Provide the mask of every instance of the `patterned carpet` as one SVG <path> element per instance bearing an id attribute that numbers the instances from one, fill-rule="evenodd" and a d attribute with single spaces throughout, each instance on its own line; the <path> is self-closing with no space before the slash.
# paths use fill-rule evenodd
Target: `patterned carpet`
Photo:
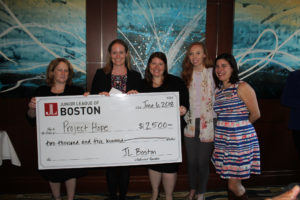
<path id="1" fill-rule="evenodd" d="M 274 187 L 267 187 L 251 188 L 247 188 L 247 193 L 250 200 L 262 200 L 268 197 L 273 197 L 284 192 L 286 188 L 279 186 Z M 0 194 L 0 200 L 51 200 L 51 194 L 45 193 L 33 193 L 31 194 Z M 227 191 L 208 191 L 205 196 L 206 196 L 206 200 L 227 200 Z M 77 194 L 74 200 L 103 200 L 107 199 L 106 194 Z M 143 200 L 150 199 L 151 193 L 129 193 L 127 199 L 130 200 L 139 200 L 139 199 Z M 183 200 L 188 193 L 189 192 L 174 192 L 174 200 Z M 159 199 L 161 200 L 165 199 L 162 192 Z"/>

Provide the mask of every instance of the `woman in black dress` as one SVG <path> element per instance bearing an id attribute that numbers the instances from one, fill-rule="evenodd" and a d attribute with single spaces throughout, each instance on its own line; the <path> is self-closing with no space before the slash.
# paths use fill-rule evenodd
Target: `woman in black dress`
<path id="1" fill-rule="evenodd" d="M 36 116 L 36 98 L 34 97 L 52 96 L 81 95 L 85 92 L 82 88 L 72 85 L 72 78 L 74 73 L 73 68 L 71 64 L 67 59 L 63 58 L 56 58 L 49 63 L 47 70 L 46 79 L 47 85 L 41 86 L 36 90 L 34 95 L 31 99 L 28 105 L 29 107 L 27 115 L 31 120 L 35 120 Z M 61 183 L 65 183 L 67 194 L 67 200 L 73 200 L 75 195 L 76 181 L 77 178 L 85 175 L 85 170 L 81 169 L 56 169 L 52 170 L 40 170 L 40 174 L 48 181 L 53 195 L 53 199 L 58 200 L 62 200 L 60 191 Z"/>
<path id="2" fill-rule="evenodd" d="M 145 71 L 145 78 L 143 82 L 141 92 L 179 92 L 180 100 L 181 129 L 181 133 L 186 123 L 183 119 L 183 117 L 189 107 L 189 97 L 188 90 L 183 81 L 178 77 L 168 74 L 167 59 L 165 54 L 161 52 L 154 52 L 150 57 L 148 61 L 147 67 Z M 148 171 L 151 184 L 152 188 L 152 195 L 151 199 L 154 200 L 158 199 L 160 182 L 162 181 L 164 188 L 166 196 L 166 200 L 172 200 L 173 191 L 176 183 L 178 167 L 179 163 L 173 163 L 169 164 L 162 164 L 150 165 Z"/>
<path id="3" fill-rule="evenodd" d="M 91 94 L 97 94 L 109 96 L 109 93 L 112 88 L 114 88 L 122 92 L 122 93 L 133 94 L 138 92 L 140 88 L 141 82 L 141 76 L 139 73 L 132 70 L 130 64 L 130 56 L 128 46 L 123 40 L 117 39 L 110 43 L 108 50 L 108 60 L 104 68 L 97 70 L 93 80 L 92 85 Z M 106 170 L 106 176 L 108 187 L 110 200 L 124 200 L 128 189 L 129 182 L 130 170 L 128 166 L 121 166 L 119 167 L 108 167 Z M 116 195 L 119 191 L 119 196 Z"/>

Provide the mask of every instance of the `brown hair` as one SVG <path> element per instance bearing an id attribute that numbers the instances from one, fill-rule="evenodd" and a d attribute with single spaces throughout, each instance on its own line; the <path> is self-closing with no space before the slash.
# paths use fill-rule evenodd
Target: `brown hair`
<path id="1" fill-rule="evenodd" d="M 73 67 L 69 61 L 67 59 L 63 58 L 57 58 L 53 60 L 49 63 L 49 64 L 47 68 L 46 81 L 47 85 L 51 87 L 54 85 L 54 71 L 55 69 L 59 64 L 61 62 L 65 63 L 68 67 L 69 72 L 67 82 L 65 82 L 69 85 L 73 84 L 72 83 L 72 80 L 74 73 Z"/>
<path id="2" fill-rule="evenodd" d="M 131 70 L 130 55 L 129 49 L 127 45 L 123 40 L 119 39 L 115 39 L 109 44 L 108 48 L 107 61 L 103 69 L 104 73 L 107 74 L 111 72 L 113 67 L 113 65 L 111 57 L 111 53 L 112 47 L 114 44 L 118 44 L 122 45 L 125 49 L 126 55 L 127 53 L 125 60 L 125 65 L 128 70 Z"/>
<path id="3" fill-rule="evenodd" d="M 189 58 L 189 54 L 192 47 L 197 45 L 202 47 L 203 51 L 206 56 L 203 61 L 206 68 L 208 68 L 213 67 L 213 63 L 210 58 L 209 58 L 207 49 L 204 43 L 200 42 L 192 42 L 188 47 L 186 52 L 185 57 L 182 64 L 182 69 L 181 76 L 187 87 L 189 88 L 190 85 L 192 81 L 193 68 L 193 64 L 191 62 Z"/>
<path id="4" fill-rule="evenodd" d="M 163 75 L 164 81 L 165 79 L 168 74 L 167 58 L 165 54 L 162 52 L 155 52 L 151 54 L 148 60 L 147 66 L 145 70 L 145 79 L 148 85 L 148 86 L 152 86 L 152 81 L 153 81 L 152 79 L 153 77 L 150 71 L 150 64 L 152 61 L 152 59 L 157 58 L 161 59 L 164 63 L 165 66 Z"/>
<path id="5" fill-rule="evenodd" d="M 220 55 L 215 59 L 215 64 L 213 70 L 213 79 L 214 77 L 215 84 L 217 88 L 221 88 L 222 84 L 222 80 L 221 82 L 216 75 L 215 70 L 217 66 L 216 65 L 217 61 L 221 59 L 223 59 L 227 61 L 232 69 L 233 70 L 229 80 L 230 83 L 233 84 L 237 83 L 239 80 L 238 71 L 238 67 L 235 59 L 233 55 L 228 53 L 224 53 Z"/>

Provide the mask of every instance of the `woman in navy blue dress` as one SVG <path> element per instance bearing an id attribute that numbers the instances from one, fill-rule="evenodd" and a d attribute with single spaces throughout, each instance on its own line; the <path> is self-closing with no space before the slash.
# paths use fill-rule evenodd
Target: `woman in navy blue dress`
<path id="1" fill-rule="evenodd" d="M 167 58 L 165 54 L 161 52 L 155 52 L 149 57 L 147 67 L 145 71 L 145 78 L 143 82 L 141 92 L 179 92 L 181 123 L 181 132 L 183 132 L 183 129 L 186 124 L 183 118 L 186 112 L 189 107 L 189 95 L 188 90 L 183 81 L 178 77 L 168 74 Z M 158 199 L 160 182 L 162 181 L 164 188 L 166 196 L 166 200 L 171 200 L 172 198 L 174 188 L 176 183 L 178 167 L 179 163 L 172 163 L 170 164 L 162 164 L 150 165 L 148 171 L 151 184 L 152 188 L 152 195 L 151 200 L 155 200 Z"/>

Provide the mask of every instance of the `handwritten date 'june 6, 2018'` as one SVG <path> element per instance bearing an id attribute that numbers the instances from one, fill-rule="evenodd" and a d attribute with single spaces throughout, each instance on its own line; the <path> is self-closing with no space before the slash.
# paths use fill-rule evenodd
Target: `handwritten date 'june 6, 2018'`
<path id="1" fill-rule="evenodd" d="M 136 106 L 136 109 L 153 109 L 172 108 L 174 107 L 174 103 L 173 101 L 169 101 L 155 102 L 157 101 L 153 102 L 149 101 L 150 100 L 147 100 L 143 101 L 141 105 Z"/>
<path id="2" fill-rule="evenodd" d="M 169 128 L 173 126 L 172 124 L 168 124 L 167 122 L 141 122 L 140 124 L 139 122 L 139 126 L 138 124 L 140 130 L 146 130 L 161 129 L 165 129 Z"/>

